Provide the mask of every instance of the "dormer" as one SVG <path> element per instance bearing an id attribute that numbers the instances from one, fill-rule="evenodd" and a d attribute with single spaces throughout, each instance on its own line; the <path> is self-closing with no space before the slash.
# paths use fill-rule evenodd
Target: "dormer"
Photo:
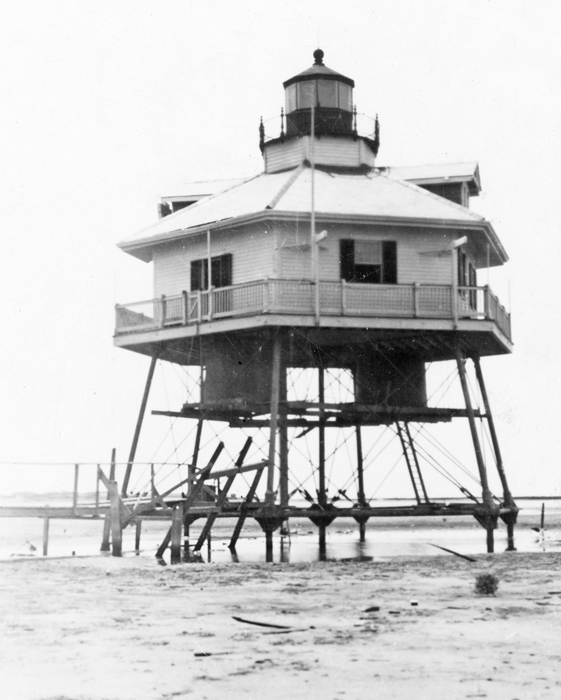
<path id="1" fill-rule="evenodd" d="M 382 167 L 381 170 L 391 177 L 410 182 L 446 199 L 468 208 L 470 197 L 478 196 L 481 191 L 481 181 L 479 167 L 476 162 L 466 162 L 464 163 L 455 163 L 397 167 Z"/>

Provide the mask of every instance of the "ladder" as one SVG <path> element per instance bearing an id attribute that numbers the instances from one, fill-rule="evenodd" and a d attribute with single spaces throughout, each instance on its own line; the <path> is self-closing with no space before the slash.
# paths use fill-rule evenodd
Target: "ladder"
<path id="1" fill-rule="evenodd" d="M 414 491 L 416 500 L 418 505 L 425 504 L 430 502 L 427 494 L 419 464 L 417 455 L 408 422 L 402 422 L 396 421 L 396 426 Z"/>

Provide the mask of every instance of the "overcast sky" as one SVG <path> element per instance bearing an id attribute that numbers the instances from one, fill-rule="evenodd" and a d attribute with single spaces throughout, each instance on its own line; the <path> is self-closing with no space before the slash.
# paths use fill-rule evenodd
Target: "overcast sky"
<path id="1" fill-rule="evenodd" d="M 360 112 L 380 115 L 382 142 L 378 161 L 381 166 L 478 160 L 484 192 L 472 205 L 492 222 L 511 259 L 504 272 L 491 271 L 491 285 L 512 308 L 515 354 L 483 361 L 511 485 L 516 493 L 561 494 L 558 264 L 560 259 L 561 67 L 559 56 L 561 3 L 502 0 L 462 2 L 420 0 L 291 2 L 102 0 L 88 1 L 4 0 L 0 28 L 0 75 L 1 233 L 3 240 L 0 281 L 4 319 L 0 377 L 0 462 L 107 462 L 112 446 L 124 460 L 129 449 L 149 360 L 113 346 L 114 305 L 152 297 L 151 267 L 119 251 L 114 245 L 156 220 L 158 197 L 176 183 L 256 174 L 262 168 L 257 136 L 259 119 L 277 116 L 283 101 L 282 81 L 312 65 L 312 51 L 320 44 L 328 66 L 356 80 L 355 101 Z M 145 443 L 140 453 L 151 460 L 152 447 Z M 5 487 L 7 467 L 1 467 L 0 478 Z"/>

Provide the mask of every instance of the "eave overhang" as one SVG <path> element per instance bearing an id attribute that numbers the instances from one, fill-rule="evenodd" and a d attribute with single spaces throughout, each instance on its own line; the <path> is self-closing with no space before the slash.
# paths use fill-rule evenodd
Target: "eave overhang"
<path id="1" fill-rule="evenodd" d="M 474 256 L 477 267 L 491 267 L 505 264 L 508 260 L 508 255 L 489 221 L 482 220 L 470 222 L 465 220 L 435 218 L 370 216 L 349 214 L 336 215 L 315 212 L 316 224 L 339 224 L 343 221 L 350 224 L 394 226 L 454 230 L 458 233 L 458 237 L 466 235 L 474 240 Z M 280 211 L 269 209 L 242 216 L 228 218 L 188 228 L 179 229 L 141 239 L 119 243 L 118 248 L 148 263 L 153 259 L 153 250 L 160 246 L 206 233 L 207 231 L 234 230 L 242 226 L 260 223 L 266 221 L 278 221 L 285 222 L 298 221 L 300 224 L 311 219 L 311 213 Z"/>

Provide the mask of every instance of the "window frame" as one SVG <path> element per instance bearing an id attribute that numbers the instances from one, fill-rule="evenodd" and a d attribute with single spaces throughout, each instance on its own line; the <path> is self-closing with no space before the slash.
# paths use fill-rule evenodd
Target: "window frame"
<path id="1" fill-rule="evenodd" d="M 211 257 L 210 261 L 211 265 L 211 288 L 221 288 L 233 285 L 233 261 L 231 252 L 220 255 Z M 192 260 L 190 266 L 190 291 L 206 291 L 209 289 L 208 280 L 208 257 Z"/>
<path id="2" fill-rule="evenodd" d="M 340 278 L 348 283 L 371 284 L 398 284 L 397 263 L 397 241 L 378 239 L 356 238 L 342 239 L 340 241 Z M 373 243 L 379 243 L 381 248 L 380 264 L 356 264 L 355 246 L 356 242 Z"/>

